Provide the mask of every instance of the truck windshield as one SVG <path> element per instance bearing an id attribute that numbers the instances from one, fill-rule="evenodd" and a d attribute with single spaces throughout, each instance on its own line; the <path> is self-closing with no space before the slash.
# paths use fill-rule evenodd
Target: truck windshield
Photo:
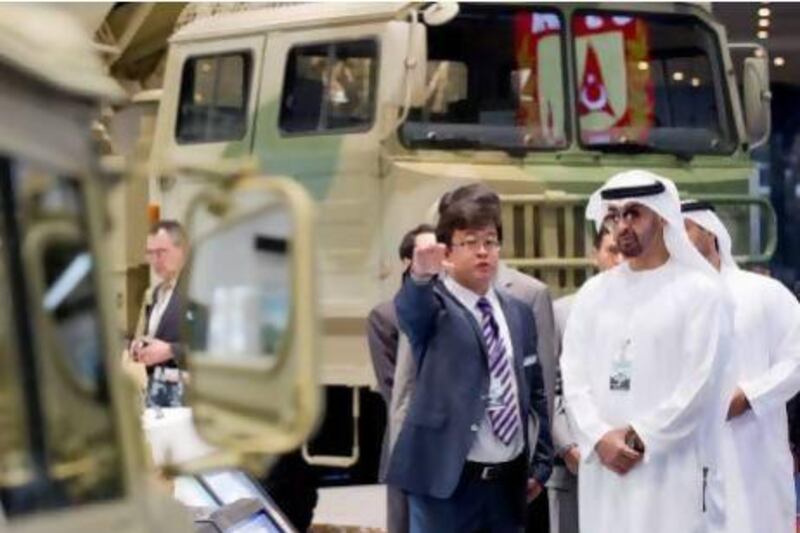
<path id="1" fill-rule="evenodd" d="M 691 155 L 701 153 L 731 153 L 735 147 L 735 138 L 730 121 L 717 40 L 709 27 L 696 18 L 676 15 L 650 15 L 581 11 L 572 16 L 571 27 L 574 36 L 576 96 L 580 141 L 586 147 L 605 151 L 682 153 Z"/>
<path id="2" fill-rule="evenodd" d="M 563 23 L 558 13 L 521 6 L 515 8 L 469 4 L 462 4 L 460 14 L 451 22 L 442 26 L 428 28 L 428 84 L 424 106 L 412 110 L 401 131 L 402 142 L 413 148 L 492 149 L 515 151 L 534 149 L 555 149 L 567 146 L 565 106 L 562 29 Z"/>

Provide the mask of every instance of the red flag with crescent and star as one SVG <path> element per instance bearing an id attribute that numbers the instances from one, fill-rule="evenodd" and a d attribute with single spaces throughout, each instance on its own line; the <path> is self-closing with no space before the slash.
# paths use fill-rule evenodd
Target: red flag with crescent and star
<path id="1" fill-rule="evenodd" d="M 576 52 L 583 55 L 578 57 L 578 64 L 582 71 L 578 72 L 579 84 L 577 98 L 582 137 L 584 141 L 614 142 L 620 138 L 645 140 L 653 123 L 654 113 L 654 90 L 649 68 L 649 41 L 646 21 L 638 17 L 617 15 L 581 14 L 573 17 L 572 26 L 576 41 Z"/>

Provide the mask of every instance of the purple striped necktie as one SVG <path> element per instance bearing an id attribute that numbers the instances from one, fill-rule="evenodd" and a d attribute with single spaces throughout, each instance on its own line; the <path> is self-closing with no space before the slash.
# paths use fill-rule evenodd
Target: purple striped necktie
<path id="1" fill-rule="evenodd" d="M 519 429 L 519 419 L 513 385 L 514 373 L 511 363 L 506 355 L 506 348 L 500 337 L 498 325 L 493 315 L 491 304 L 484 296 L 477 301 L 477 306 L 482 315 L 481 324 L 482 334 L 488 350 L 488 362 L 490 378 L 490 393 L 488 413 L 492 431 L 503 444 L 508 445 L 512 440 Z"/>

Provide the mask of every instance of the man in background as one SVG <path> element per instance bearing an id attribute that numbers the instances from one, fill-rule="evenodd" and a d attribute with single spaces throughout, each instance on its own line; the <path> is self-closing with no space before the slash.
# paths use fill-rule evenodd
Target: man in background
<path id="1" fill-rule="evenodd" d="M 789 441 L 786 404 L 800 389 L 800 305 L 792 293 L 779 282 L 763 275 L 739 269 L 732 256 L 730 235 L 708 202 L 685 202 L 682 207 L 688 235 L 698 250 L 720 275 L 733 303 L 733 341 L 729 345 L 721 399 L 727 409 L 727 420 L 722 431 L 722 477 L 725 487 L 726 533 L 795 533 L 796 498 L 793 479 L 794 467 Z M 720 419 L 726 415 L 720 411 Z"/>
<path id="2" fill-rule="evenodd" d="M 146 407 L 175 407 L 184 405 L 183 375 L 181 369 L 186 346 L 181 342 L 180 334 L 184 311 L 184 306 L 177 285 L 188 254 L 188 241 L 185 231 L 179 222 L 172 220 L 162 220 L 152 225 L 146 240 L 146 258 L 159 281 L 152 289 L 146 292 L 136 331 L 137 335 L 130 345 L 130 354 L 133 360 L 145 365 L 147 373 Z"/>

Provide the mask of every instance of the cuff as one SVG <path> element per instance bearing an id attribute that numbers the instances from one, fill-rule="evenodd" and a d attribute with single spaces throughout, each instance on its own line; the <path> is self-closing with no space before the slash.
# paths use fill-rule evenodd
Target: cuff
<path id="1" fill-rule="evenodd" d="M 418 285 L 424 285 L 430 283 L 434 276 L 435 275 L 418 275 L 410 271 L 410 277 L 413 282 Z"/>
<path id="2" fill-rule="evenodd" d="M 531 473 L 530 477 L 534 478 L 543 488 L 550 477 L 552 471 L 552 464 L 540 462 L 537 462 L 532 465 Z"/>
<path id="3" fill-rule="evenodd" d="M 602 423 L 597 423 L 584 435 L 584 439 L 579 437 L 578 447 L 583 461 L 584 457 L 587 461 L 592 455 L 595 455 L 595 447 L 603 436 L 614 428 L 608 424 Z"/>
<path id="4" fill-rule="evenodd" d="M 567 444 L 563 445 L 556 449 L 556 455 L 563 458 L 563 457 L 568 450 L 575 447 L 578 447 L 578 443 L 572 442 Z"/>
<path id="5" fill-rule="evenodd" d="M 642 459 L 642 463 L 647 463 L 649 459 L 653 454 L 658 452 L 657 448 L 654 448 L 654 441 L 642 427 L 640 422 L 632 422 L 628 425 L 636 434 L 638 436 L 644 447 L 644 451 Z"/>
<path id="6" fill-rule="evenodd" d="M 758 385 L 752 381 L 748 383 L 741 383 L 737 385 L 743 392 L 748 401 L 750 408 L 757 417 L 762 418 L 770 409 L 766 402 L 760 400 L 761 396 Z M 732 397 L 727 399 L 728 403 L 726 405 L 726 413 Z"/>
<path id="7" fill-rule="evenodd" d="M 173 359 L 178 366 L 182 368 L 184 367 L 185 350 L 184 346 L 180 343 L 170 343 L 170 349 Z"/>

